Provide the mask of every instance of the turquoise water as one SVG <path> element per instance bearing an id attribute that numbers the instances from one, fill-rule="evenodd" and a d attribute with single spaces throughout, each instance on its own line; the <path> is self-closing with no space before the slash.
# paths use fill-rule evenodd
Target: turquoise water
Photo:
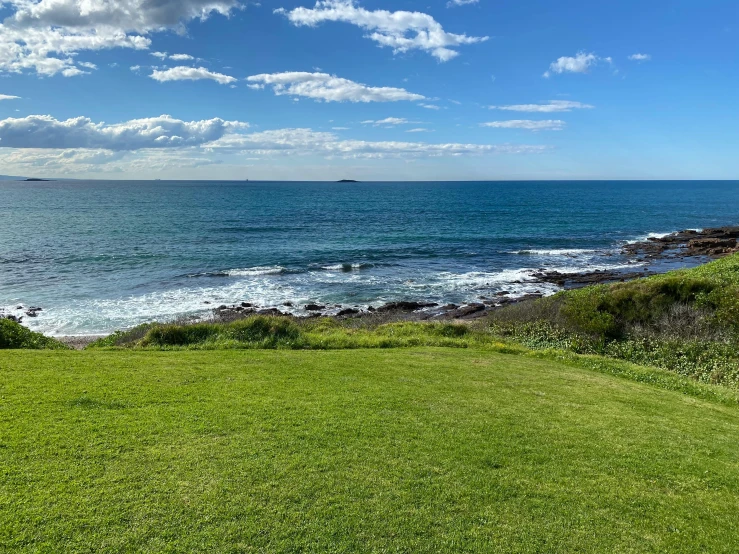
<path id="1" fill-rule="evenodd" d="M 286 301 L 368 306 L 399 299 L 464 302 L 505 289 L 515 294 L 556 289 L 532 281 L 530 271 L 542 268 L 569 270 L 626 266 L 618 251 L 623 242 L 685 228 L 699 228 L 739 223 L 739 182 L 550 182 L 424 183 L 139 182 L 0 182 L 0 306 L 13 313 L 17 306 L 42 306 L 40 317 L 23 321 L 32 328 L 53 334 L 101 333 L 143 322 L 206 312 L 214 305 L 246 301 L 265 307 L 280 306 Z"/>

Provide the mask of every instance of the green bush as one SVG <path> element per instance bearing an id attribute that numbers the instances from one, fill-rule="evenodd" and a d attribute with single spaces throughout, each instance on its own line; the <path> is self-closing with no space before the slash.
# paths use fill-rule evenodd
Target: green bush
<path id="1" fill-rule="evenodd" d="M 558 349 L 583 354 L 596 354 L 661 368 L 702 381 L 733 386 L 739 386 L 739 254 L 695 268 L 672 272 L 623 283 L 596 286 L 561 292 L 553 297 L 508 307 L 493 313 L 487 322 L 491 333 L 516 341 L 536 350 Z"/>
<path id="2" fill-rule="evenodd" d="M 0 319 L 0 349 L 53 349 L 57 350 L 66 349 L 70 348 L 57 340 L 32 331 L 25 327 L 9 319 Z"/>

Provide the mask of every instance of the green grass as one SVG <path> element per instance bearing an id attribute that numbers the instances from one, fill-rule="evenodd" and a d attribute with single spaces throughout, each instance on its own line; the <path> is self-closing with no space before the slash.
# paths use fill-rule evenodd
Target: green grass
<path id="1" fill-rule="evenodd" d="M 572 354 L 504 355 L 481 349 L 422 348 L 397 350 L 164 352 L 143 350 L 64 352 L 0 351 L 0 552 L 212 552 L 736 552 L 739 548 L 739 409 L 608 374 L 621 371 L 648 380 L 651 371 L 619 362 L 618 371 L 600 359 L 577 357 L 564 363 L 555 360 Z M 656 372 L 654 378 L 709 388 L 674 375 Z"/>
<path id="2" fill-rule="evenodd" d="M 403 322 L 376 324 L 371 321 L 355 320 L 339 320 L 332 318 L 299 319 L 273 316 L 252 316 L 228 323 L 147 324 L 97 340 L 88 348 L 126 348 L 168 350 L 282 349 L 309 349 L 320 350 L 333 349 L 390 348 L 427 346 L 468 348 L 494 342 L 489 334 L 476 331 L 464 324 Z"/>

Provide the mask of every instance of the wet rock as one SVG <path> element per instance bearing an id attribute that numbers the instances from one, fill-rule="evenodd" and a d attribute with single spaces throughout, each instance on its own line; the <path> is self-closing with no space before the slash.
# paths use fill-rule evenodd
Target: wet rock
<path id="1" fill-rule="evenodd" d="M 699 238 L 690 240 L 687 245 L 687 250 L 688 254 L 696 256 L 705 256 L 716 257 L 730 254 L 737 251 L 737 238 Z"/>
<path id="2" fill-rule="evenodd" d="M 353 308 L 347 308 L 340 311 L 336 314 L 337 317 L 341 317 L 358 314 L 360 313 L 360 310 Z"/>
<path id="3" fill-rule="evenodd" d="M 282 312 L 276 308 L 267 308 L 269 309 L 264 309 L 258 310 L 255 312 L 259 315 L 269 315 L 280 316 L 287 315 Z"/>
<path id="4" fill-rule="evenodd" d="M 245 308 L 250 308 L 254 307 L 254 305 L 250 303 L 244 302 L 243 301 L 240 305 Z"/>
<path id="5" fill-rule="evenodd" d="M 381 312 L 394 311 L 402 311 L 409 312 L 418 310 L 423 308 L 439 306 L 435 303 L 412 302 L 404 301 L 399 302 L 392 302 L 378 308 L 377 311 Z"/>
<path id="6" fill-rule="evenodd" d="M 614 282 L 639 278 L 644 276 L 644 272 L 632 272 L 596 270 L 596 271 L 577 273 L 564 273 L 556 271 L 550 271 L 534 273 L 532 276 L 539 281 L 554 284 L 566 288 L 577 288 L 590 285 Z M 540 297 L 542 293 L 538 293 Z"/>
<path id="7" fill-rule="evenodd" d="M 320 311 L 326 309 L 326 306 L 319 305 L 315 304 L 308 304 L 303 307 L 307 311 Z"/>
<path id="8" fill-rule="evenodd" d="M 283 303 L 283 306 L 288 307 L 293 307 L 294 305 L 293 303 L 288 301 Z"/>
<path id="9" fill-rule="evenodd" d="M 636 256 L 642 259 L 654 259 L 676 257 L 683 255 L 696 256 L 721 257 L 739 251 L 736 241 L 739 237 L 739 226 L 727 226 L 716 228 L 710 228 L 699 231 L 693 230 L 684 230 L 661 237 L 653 237 L 640 242 L 625 245 L 622 249 L 623 253 L 630 256 Z"/>

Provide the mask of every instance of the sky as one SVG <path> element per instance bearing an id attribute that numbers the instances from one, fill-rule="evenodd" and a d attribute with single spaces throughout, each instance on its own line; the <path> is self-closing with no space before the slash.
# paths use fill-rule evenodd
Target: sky
<path id="1" fill-rule="evenodd" d="M 0 174 L 33 177 L 117 179 L 386 180 L 612 179 L 739 179 L 739 3 L 735 0 L 621 0 L 617 2 L 529 0 L 321 1 L 261 0 L 0 0 Z"/>

